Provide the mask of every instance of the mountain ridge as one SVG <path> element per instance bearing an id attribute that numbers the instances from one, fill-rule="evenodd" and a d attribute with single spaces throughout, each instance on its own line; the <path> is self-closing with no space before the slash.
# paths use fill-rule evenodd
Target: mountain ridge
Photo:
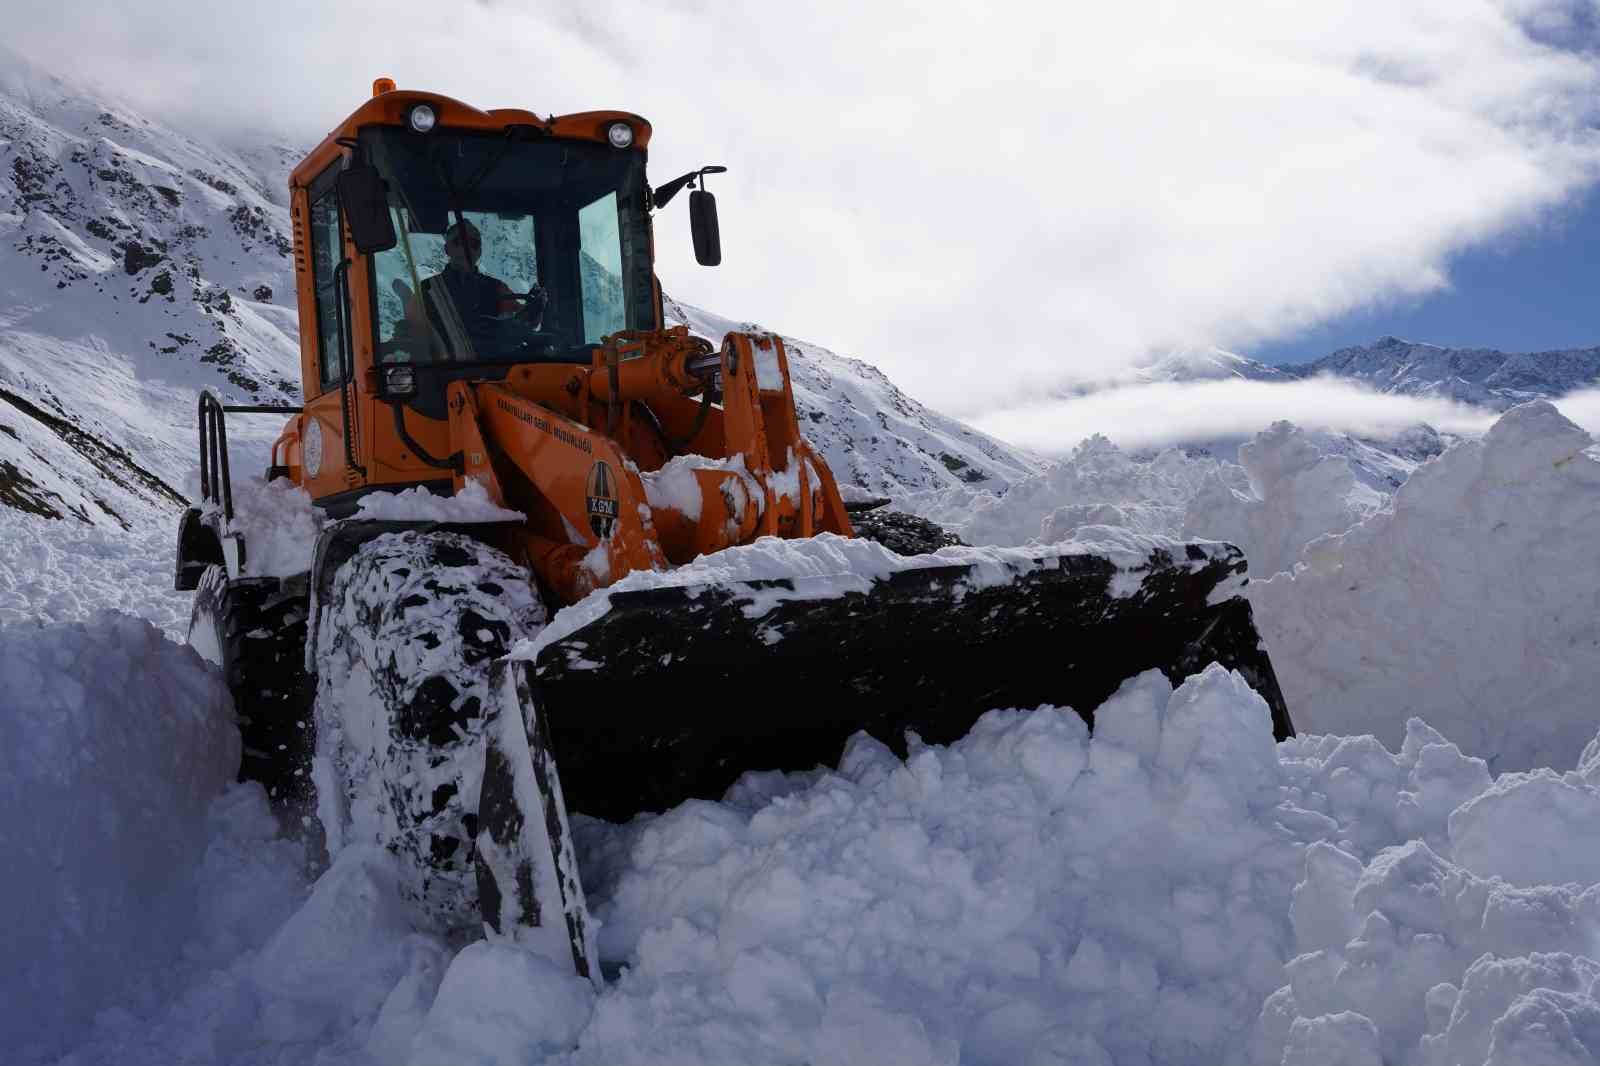
<path id="1" fill-rule="evenodd" d="M 1458 348 L 1411 341 L 1388 334 L 1369 345 L 1348 346 L 1308 363 L 1278 366 L 1292 378 L 1304 379 L 1326 374 L 1361 382 L 1389 394 L 1436 397 L 1502 410 L 1530 400 L 1554 398 L 1576 389 L 1593 385 L 1600 376 L 1600 346 L 1512 354 L 1492 348 Z"/>
<path id="2" fill-rule="evenodd" d="M 1179 348 L 1135 370 L 1133 380 L 1139 384 L 1220 380 L 1231 378 L 1272 382 L 1287 382 L 1330 376 L 1364 384 L 1381 393 L 1446 399 L 1501 410 L 1535 399 L 1551 399 L 1576 389 L 1595 385 L 1600 377 L 1600 346 L 1510 353 L 1499 349 L 1450 347 L 1385 335 L 1369 344 L 1345 346 L 1310 362 L 1270 364 L 1212 346 Z"/>

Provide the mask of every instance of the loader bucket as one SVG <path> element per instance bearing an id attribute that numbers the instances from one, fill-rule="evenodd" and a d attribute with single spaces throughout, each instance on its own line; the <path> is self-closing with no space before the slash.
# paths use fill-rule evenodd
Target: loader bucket
<path id="1" fill-rule="evenodd" d="M 904 756 L 908 729 L 930 744 L 956 741 L 986 711 L 996 708 L 1072 707 L 1093 727 L 1092 713 L 1126 678 L 1155 667 L 1175 683 L 1215 661 L 1240 672 L 1267 703 L 1278 740 L 1293 734 L 1293 726 L 1246 600 L 1238 595 L 1246 564 L 1232 545 L 1164 541 L 1138 561 L 1079 551 L 1014 556 L 1005 565 L 962 563 L 960 548 L 908 561 L 909 566 L 842 594 L 824 579 L 806 578 L 611 591 L 608 611 L 577 629 L 520 654 L 523 688 L 544 716 L 570 809 L 615 821 L 695 797 L 715 799 L 747 770 L 803 770 L 835 764 L 848 737 L 863 729 Z"/>

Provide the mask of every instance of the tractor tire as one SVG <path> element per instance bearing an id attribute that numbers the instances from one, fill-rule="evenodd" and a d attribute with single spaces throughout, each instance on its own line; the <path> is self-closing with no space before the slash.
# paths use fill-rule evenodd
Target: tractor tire
<path id="1" fill-rule="evenodd" d="M 313 739 L 311 704 L 312 689 L 304 670 L 307 609 L 305 597 L 285 595 L 276 579 L 230 580 L 222 565 L 207 566 L 196 589 L 187 641 L 206 660 L 220 667 L 232 696 L 242 741 L 242 757 L 237 779 L 262 783 L 274 808 L 294 826 L 308 821 L 316 808 L 310 774 Z"/>
<path id="2" fill-rule="evenodd" d="M 548 617 L 527 571 L 498 551 L 460 533 L 407 531 L 380 535 L 362 545 L 336 572 L 318 629 L 316 717 L 319 807 L 332 857 L 345 845 L 380 844 L 400 858 L 400 892 L 425 922 L 445 932 L 479 928 L 474 846 L 483 764 L 490 666 L 522 639 L 537 635 Z"/>
<path id="3" fill-rule="evenodd" d="M 908 556 L 932 553 L 943 547 L 963 545 L 961 539 L 930 520 L 906 513 L 877 509 L 851 514 L 851 523 L 857 536 L 877 542 L 899 555 Z"/>

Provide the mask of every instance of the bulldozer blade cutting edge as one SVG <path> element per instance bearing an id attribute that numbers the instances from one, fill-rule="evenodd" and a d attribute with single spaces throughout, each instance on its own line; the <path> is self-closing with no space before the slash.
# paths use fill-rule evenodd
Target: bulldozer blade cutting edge
<path id="1" fill-rule="evenodd" d="M 996 708 L 1071 707 L 1093 727 L 1092 713 L 1125 679 L 1155 667 L 1175 683 L 1215 662 L 1239 672 L 1267 703 L 1278 740 L 1294 734 L 1288 711 L 1241 589 L 1246 562 L 1231 544 L 1146 539 L 1143 560 L 1078 551 L 997 556 L 960 548 L 907 560 L 905 568 L 877 575 L 842 593 L 838 580 L 816 577 L 604 590 L 609 603 L 577 605 L 577 629 L 557 615 L 546 635 L 512 653 L 522 692 L 543 714 L 572 810 L 613 820 L 674 805 L 690 797 L 717 799 L 744 771 L 799 770 L 835 764 L 848 737 L 863 729 L 904 756 L 908 729 L 930 743 L 950 743 L 965 734 L 981 714 Z"/>
<path id="2" fill-rule="evenodd" d="M 562 965 L 570 959 L 576 974 L 600 983 L 595 925 L 587 911 L 561 787 L 541 715 L 527 691 L 523 673 L 504 660 L 491 667 L 483 781 L 477 817 L 476 865 L 480 905 L 489 933 L 507 938 Z"/>

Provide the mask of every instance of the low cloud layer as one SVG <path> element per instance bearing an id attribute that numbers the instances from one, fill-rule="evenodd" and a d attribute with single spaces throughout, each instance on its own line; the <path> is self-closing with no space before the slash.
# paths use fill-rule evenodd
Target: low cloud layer
<path id="1" fill-rule="evenodd" d="M 1423 423 L 1445 432 L 1469 436 L 1483 433 L 1499 416 L 1499 412 L 1444 400 L 1383 394 L 1347 381 L 1321 378 L 1279 384 L 1235 379 L 1190 383 L 1161 383 L 1117 388 L 1062 400 L 992 412 L 974 421 L 977 427 L 1001 439 L 1046 455 L 1062 455 L 1091 435 L 1100 434 L 1129 449 L 1156 448 L 1174 443 L 1247 438 L 1283 418 L 1306 428 L 1382 438 Z M 1600 433 L 1600 388 L 1576 391 L 1555 401 L 1559 410 L 1591 433 Z"/>
<path id="2" fill-rule="evenodd" d="M 1573 391 L 1555 402 L 1564 415 L 1596 437 L 1600 439 L 1600 387 Z"/>
<path id="3" fill-rule="evenodd" d="M 683 208 L 675 204 L 657 222 L 661 278 L 672 295 L 876 362 L 920 399 L 968 416 L 1133 364 L 1174 344 L 1249 345 L 1360 307 L 1445 286 L 1452 253 L 1525 224 L 1595 179 L 1600 153 L 1592 124 L 1600 65 L 1573 0 L 1359 0 L 1338 4 L 1185 4 L 1145 0 L 1092 6 L 859 4 L 773 6 L 603 0 L 564 3 L 216 3 L 198 6 L 151 0 L 12 1 L 8 46 L 69 77 L 94 79 L 173 124 L 201 123 L 244 140 L 270 124 L 309 144 L 358 103 L 378 73 L 480 104 L 562 112 L 620 106 L 653 119 L 652 171 L 657 182 L 705 162 L 727 163 L 731 172 L 712 185 L 722 207 L 725 266 L 713 272 L 693 265 Z"/>

